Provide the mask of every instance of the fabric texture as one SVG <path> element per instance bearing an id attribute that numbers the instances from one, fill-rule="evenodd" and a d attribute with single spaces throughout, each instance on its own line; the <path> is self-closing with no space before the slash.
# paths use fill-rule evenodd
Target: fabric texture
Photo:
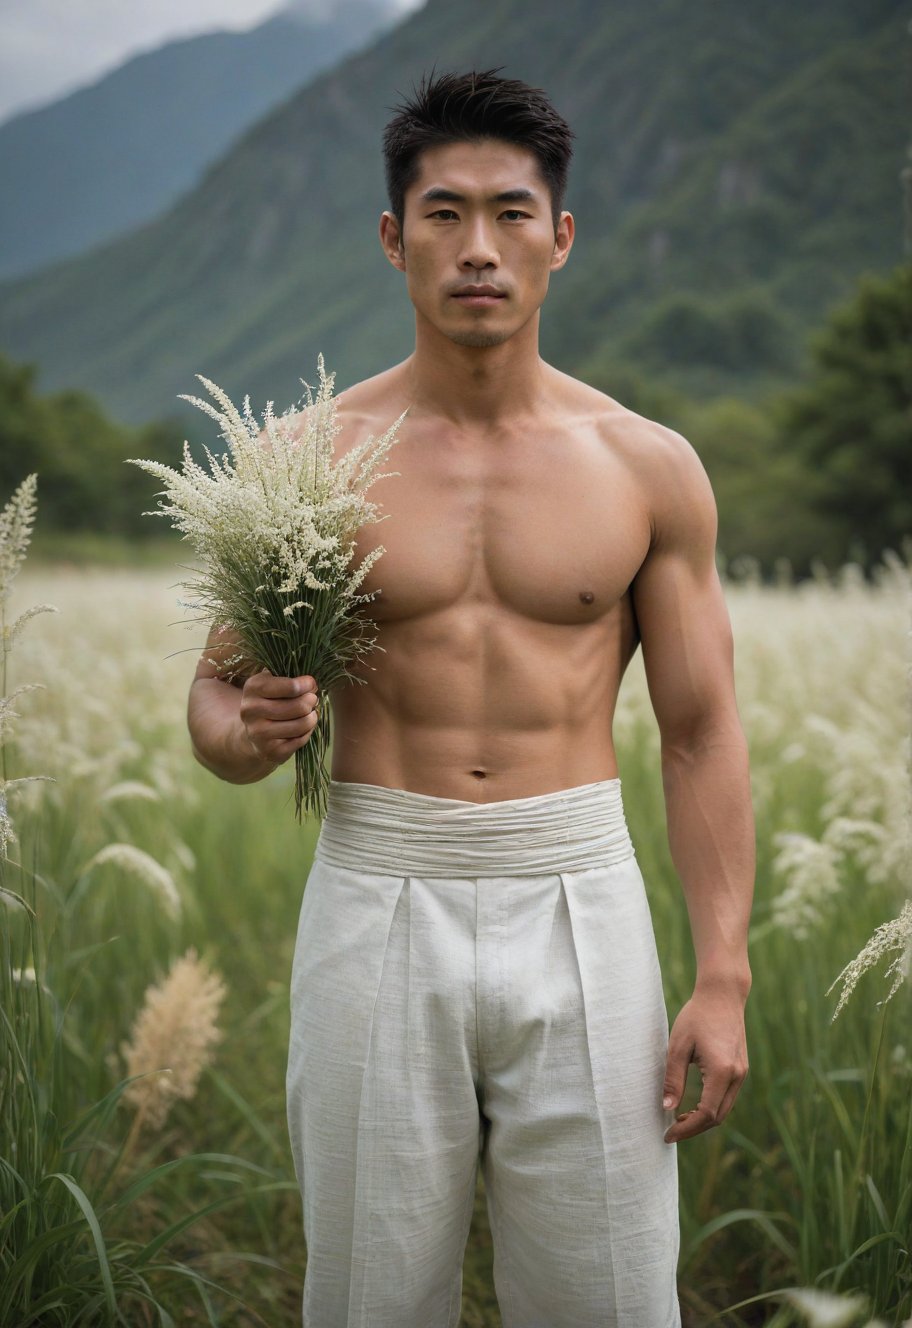
<path id="1" fill-rule="evenodd" d="M 481 1164 L 494 1246 L 494 1280 L 504 1328 L 680 1328 L 675 1279 L 679 1237 L 676 1149 L 662 1138 L 674 1115 L 660 1106 L 668 1027 L 653 929 L 644 884 L 624 820 L 619 780 L 608 780 L 529 798 L 481 804 L 334 780 L 302 902 L 291 979 L 291 1026 L 287 1079 L 288 1123 L 297 1178 L 302 1190 L 307 1261 L 302 1311 L 304 1328 L 456 1328 L 460 1318 L 463 1258 Z"/>

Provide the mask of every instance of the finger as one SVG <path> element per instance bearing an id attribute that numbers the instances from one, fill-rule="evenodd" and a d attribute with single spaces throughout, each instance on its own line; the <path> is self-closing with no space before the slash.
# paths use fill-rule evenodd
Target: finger
<path id="1" fill-rule="evenodd" d="M 669 1042 L 663 1086 L 663 1108 L 672 1109 L 679 1105 L 685 1089 L 688 1068 L 692 1057 L 693 1045 L 683 1041 L 678 1041 L 673 1038 Z"/>
<path id="2" fill-rule="evenodd" d="M 271 731 L 267 737 L 262 734 L 255 740 L 250 738 L 257 752 L 269 761 L 285 761 L 290 754 L 309 741 L 317 725 L 317 718 L 312 715 L 295 726 L 293 731 L 283 736 L 274 735 Z"/>
<path id="3" fill-rule="evenodd" d="M 253 675 L 248 679 L 245 685 L 245 693 L 272 699 L 282 699 L 294 697 L 301 695 L 307 691 L 313 692 L 313 686 L 305 687 L 301 679 L 275 676 L 264 671 Z"/>
<path id="4" fill-rule="evenodd" d="M 664 1136 L 666 1142 L 675 1142 L 692 1137 L 714 1127 L 721 1121 L 720 1108 L 731 1081 L 730 1076 L 708 1075 L 704 1082 L 700 1100 L 692 1110 L 679 1116 Z"/>
<path id="5" fill-rule="evenodd" d="M 273 722 L 282 722 L 305 717 L 318 707 L 318 699 L 315 693 L 311 692 L 303 695 L 283 698 L 257 698 L 249 709 L 251 715 Z"/>
<path id="6" fill-rule="evenodd" d="M 698 1106 L 678 1116 L 673 1124 L 666 1132 L 664 1136 L 665 1142 L 670 1144 L 679 1142 L 691 1138 L 712 1128 L 716 1123 L 705 1110 Z"/>
<path id="7" fill-rule="evenodd" d="M 318 712 L 314 709 L 303 716 L 283 721 L 256 720 L 248 725 L 248 731 L 252 739 L 262 747 L 275 740 L 285 741 L 292 740 L 311 732 L 318 721 Z"/>
<path id="8" fill-rule="evenodd" d="M 301 747 L 310 739 L 311 734 L 309 733 L 296 739 L 268 744 L 265 751 L 257 749 L 261 758 L 276 767 L 284 763 Z"/>
<path id="9" fill-rule="evenodd" d="M 264 724 L 284 723 L 303 719 L 318 708 L 318 697 L 313 693 L 308 693 L 302 696 L 269 699 L 264 697 L 244 695 L 241 701 L 240 712 L 242 720 L 247 724 Z"/>
<path id="10" fill-rule="evenodd" d="M 743 1077 L 736 1077 L 732 1082 L 722 1100 L 719 1110 L 718 1117 L 720 1122 L 726 1118 L 731 1110 L 736 1100 L 741 1088 L 743 1081 Z"/>

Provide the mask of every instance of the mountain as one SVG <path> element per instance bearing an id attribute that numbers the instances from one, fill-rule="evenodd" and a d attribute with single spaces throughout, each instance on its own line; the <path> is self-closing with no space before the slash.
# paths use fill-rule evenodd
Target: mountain
<path id="1" fill-rule="evenodd" d="M 504 66 L 504 72 L 544 87 L 578 133 L 568 201 L 577 221 L 577 242 L 567 268 L 555 277 L 543 317 L 542 354 L 608 390 L 627 365 L 702 398 L 733 391 L 757 400 L 802 368 L 806 334 L 866 271 L 887 271 L 903 257 L 899 175 L 905 161 L 907 74 L 905 6 L 897 0 L 769 0 L 761 7 L 725 0 L 704 7 L 681 0 L 563 0 L 430 0 L 426 7 L 303 89 L 247 131 L 164 216 L 95 251 L 0 288 L 0 349 L 41 366 L 42 390 L 70 382 L 98 394 L 117 417 L 137 422 L 170 412 L 183 419 L 200 414 L 175 400 L 203 372 L 238 400 L 248 391 L 258 413 L 270 397 L 280 410 L 298 398 L 321 350 L 341 387 L 408 354 L 414 325 L 403 283 L 380 253 L 375 230 L 384 197 L 379 138 L 390 107 L 424 70 Z"/>
<path id="2" fill-rule="evenodd" d="M 64 257 L 75 255 L 157 215 L 195 185 L 204 167 L 224 154 L 239 133 L 345 54 L 365 44 L 393 17 L 389 0 L 344 0 L 330 7 L 299 2 L 248 32 L 215 32 L 171 42 L 131 59 L 98 81 L 40 109 L 17 115 L 0 125 L 0 278 L 18 277 Z"/>

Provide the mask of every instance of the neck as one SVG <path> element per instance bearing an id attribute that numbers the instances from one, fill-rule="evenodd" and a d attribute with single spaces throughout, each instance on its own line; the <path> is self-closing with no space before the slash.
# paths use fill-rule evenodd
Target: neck
<path id="1" fill-rule="evenodd" d="M 539 315 L 537 311 L 527 324 L 502 344 L 489 347 L 472 347 L 454 343 L 419 316 L 416 320 L 416 349 L 406 364 L 413 411 L 445 418 L 456 424 L 481 423 L 492 425 L 527 414 L 541 396 L 547 367 L 538 350 Z"/>

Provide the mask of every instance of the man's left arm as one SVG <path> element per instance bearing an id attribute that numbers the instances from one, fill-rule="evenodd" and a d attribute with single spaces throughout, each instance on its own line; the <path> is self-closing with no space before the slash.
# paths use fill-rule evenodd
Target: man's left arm
<path id="1" fill-rule="evenodd" d="M 649 692 L 660 730 L 662 771 L 670 852 L 685 894 L 696 959 L 696 987 L 671 1027 L 663 1095 L 666 1108 L 677 1108 L 683 1095 L 688 1066 L 693 1060 L 704 1080 L 698 1106 L 676 1120 L 666 1133 L 666 1142 L 677 1142 L 717 1125 L 728 1115 L 748 1069 L 743 1011 L 751 985 L 747 938 L 755 875 L 755 831 L 751 801 L 747 745 L 736 706 L 731 625 L 715 563 L 716 509 L 709 481 L 693 449 L 678 435 L 662 431 L 659 478 L 652 479 L 652 543 L 630 591 L 639 626 Z"/>

